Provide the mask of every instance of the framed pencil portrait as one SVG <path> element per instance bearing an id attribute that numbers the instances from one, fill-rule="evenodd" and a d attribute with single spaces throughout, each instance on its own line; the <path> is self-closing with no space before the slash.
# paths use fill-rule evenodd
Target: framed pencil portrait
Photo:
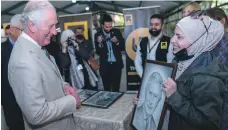
<path id="1" fill-rule="evenodd" d="M 89 98 L 83 101 L 82 104 L 82 105 L 87 106 L 96 107 L 106 109 L 108 108 L 115 102 L 124 94 L 120 92 L 114 92 L 104 91 L 100 91 L 98 92 Z"/>
<path id="2" fill-rule="evenodd" d="M 89 90 L 86 89 L 84 90 L 79 93 L 78 94 L 81 100 L 81 102 L 82 102 L 87 99 L 94 95 L 94 94 L 98 92 L 99 91 Z"/>
<path id="3" fill-rule="evenodd" d="M 135 106 L 134 111 L 132 122 L 133 127 L 138 130 L 161 130 L 163 125 L 167 109 L 167 107 L 165 103 L 164 103 L 166 98 L 165 95 L 164 91 L 162 90 L 164 81 L 168 79 L 170 77 L 174 79 L 176 74 L 177 68 L 177 64 L 163 62 L 151 60 L 147 60 L 145 64 L 142 78 L 141 83 L 138 94 L 138 104 Z"/>

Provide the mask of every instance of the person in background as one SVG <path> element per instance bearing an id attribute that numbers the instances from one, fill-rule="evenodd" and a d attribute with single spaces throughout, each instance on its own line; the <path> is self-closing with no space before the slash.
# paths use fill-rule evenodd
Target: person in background
<path id="1" fill-rule="evenodd" d="M 64 68 L 65 70 L 69 70 L 70 79 L 70 83 L 71 83 L 73 87 L 80 89 L 84 89 L 97 90 L 97 81 L 98 81 L 96 73 L 93 70 L 90 66 L 89 64 L 89 60 L 91 56 L 91 50 L 90 53 L 87 47 L 85 47 L 86 43 L 84 40 L 84 38 L 82 34 L 79 39 L 77 38 L 76 37 L 72 30 L 68 29 L 68 30 L 63 31 L 61 35 L 61 45 L 62 51 L 60 54 L 60 62 L 61 68 Z M 78 35 L 77 35 L 78 37 L 80 36 Z M 81 38 L 82 36 L 82 40 Z"/>
<path id="2" fill-rule="evenodd" d="M 93 56 L 94 54 L 94 48 L 92 42 L 93 41 L 87 40 L 85 38 L 84 33 L 84 29 L 80 27 L 79 27 L 75 29 L 75 32 L 76 42 L 79 43 L 79 47 L 81 48 L 85 48 L 88 52 L 90 56 Z"/>
<path id="3" fill-rule="evenodd" d="M 5 32 L 3 28 L 1 28 L 1 42 L 2 44 L 5 40 L 6 42 L 5 33 Z"/>
<path id="4" fill-rule="evenodd" d="M 150 22 L 149 33 L 148 37 L 144 37 L 137 46 L 136 57 L 134 61 L 136 70 L 141 79 L 142 78 L 144 66 L 146 60 L 154 60 L 171 63 L 174 57 L 174 56 L 172 52 L 173 47 L 172 46 L 170 43 L 170 37 L 165 36 L 162 31 L 163 23 L 164 19 L 163 18 L 160 14 L 155 14 L 150 17 Z"/>
<path id="5" fill-rule="evenodd" d="M 112 28 L 113 21 L 110 15 L 106 14 L 104 14 L 101 23 L 103 27 L 103 28 L 96 33 L 94 37 L 95 41 L 95 44 L 96 52 L 99 56 L 100 66 L 100 73 L 103 83 L 105 92 L 106 91 L 113 91 L 118 92 L 120 88 L 120 83 L 122 70 L 123 66 L 122 55 L 121 51 L 125 51 L 125 42 L 123 37 L 119 29 Z"/>
<path id="6" fill-rule="evenodd" d="M 206 11 L 206 15 L 212 18 L 221 22 L 224 26 L 224 33 L 223 37 L 218 44 L 215 49 L 212 50 L 212 54 L 213 52 L 216 56 L 218 61 L 225 64 L 228 64 L 228 21 L 227 16 L 224 11 L 223 9 L 219 8 L 211 8 Z M 221 130 L 226 130 L 228 127 L 228 91 L 226 91 L 224 99 L 225 100 L 224 105 L 222 121 L 221 126 Z M 228 85 L 227 83 L 227 87 L 228 89 Z"/>
<path id="7" fill-rule="evenodd" d="M 182 13 L 182 17 L 186 17 L 187 16 L 192 12 L 201 10 L 201 9 L 200 5 L 196 2 L 191 2 L 189 3 L 183 8 Z"/>
<path id="8" fill-rule="evenodd" d="M 215 49 L 212 50 L 212 51 L 216 56 L 218 61 L 220 61 L 222 63 L 228 64 L 228 19 L 226 14 L 223 9 L 219 8 L 211 8 L 206 11 L 206 15 L 212 18 L 221 22 L 224 26 L 224 32 L 225 32 L 222 39 L 221 40 L 218 44 Z"/>
<path id="9" fill-rule="evenodd" d="M 23 31 L 17 40 L 11 54 L 8 67 L 8 76 L 10 85 L 12 88 L 18 104 L 22 111 L 24 117 L 25 123 L 25 129 L 28 130 L 32 129 L 39 130 L 76 130 L 76 125 L 74 119 L 73 113 L 75 113 L 77 108 L 81 108 L 80 107 L 81 102 L 76 90 L 63 81 L 62 77 L 56 64 L 54 58 L 42 47 L 49 44 L 52 36 L 56 34 L 57 15 L 55 9 L 51 3 L 46 0 L 41 1 L 29 1 L 26 5 L 22 13 L 21 19 L 23 27 Z"/>
<path id="10" fill-rule="evenodd" d="M 9 37 L 10 33 L 10 25 L 7 25 L 5 28 L 5 38 L 7 39 Z"/>
<path id="11" fill-rule="evenodd" d="M 92 68 L 95 71 L 99 69 L 99 65 L 97 63 L 94 58 L 94 53 L 95 53 L 92 41 L 90 40 L 86 40 L 84 36 L 84 29 L 80 27 L 78 27 L 77 29 L 76 27 L 75 34 L 76 40 L 74 40 L 78 43 L 79 47 L 80 49 L 81 47 L 81 51 L 84 50 L 83 54 L 84 53 L 88 53 L 89 59 L 84 59 L 87 60 L 89 64 Z"/>
<path id="12" fill-rule="evenodd" d="M 14 45 L 21 33 L 23 29 L 22 30 L 22 25 L 20 21 L 21 15 L 19 14 L 15 14 L 11 19 L 10 24 L 9 35 L 6 41 L 1 44 L 1 59 L 2 63 L 1 68 L 1 75 L 2 73 L 1 80 L 1 104 L 3 108 L 5 117 L 6 123 L 9 129 L 10 130 L 23 130 L 25 129 L 24 124 L 22 113 L 20 108 L 17 103 L 13 92 L 11 87 L 9 83 L 8 76 L 8 65 L 11 53 Z"/>

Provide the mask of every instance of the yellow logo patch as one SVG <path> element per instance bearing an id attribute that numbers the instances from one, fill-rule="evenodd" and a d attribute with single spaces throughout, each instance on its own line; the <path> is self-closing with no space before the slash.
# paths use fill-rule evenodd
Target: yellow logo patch
<path id="1" fill-rule="evenodd" d="M 167 42 L 161 42 L 161 49 L 167 49 L 168 47 Z"/>

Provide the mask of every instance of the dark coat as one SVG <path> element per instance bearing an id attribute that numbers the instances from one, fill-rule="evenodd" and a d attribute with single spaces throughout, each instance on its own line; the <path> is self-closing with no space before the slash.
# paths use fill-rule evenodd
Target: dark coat
<path id="1" fill-rule="evenodd" d="M 177 85 L 177 91 L 166 100 L 166 103 L 170 106 L 171 112 L 169 126 L 169 130 L 219 130 L 222 115 L 223 101 L 224 94 L 226 90 L 226 81 L 228 78 L 228 65 L 219 64 L 217 60 L 212 56 L 210 52 L 205 52 L 196 59 L 193 62 L 182 74 L 176 81 Z"/>
<path id="2" fill-rule="evenodd" d="M 17 103 L 13 92 L 11 87 L 9 83 L 8 76 L 8 65 L 10 57 L 13 47 L 10 42 L 8 38 L 5 42 L 1 43 L 1 62 L 2 60 L 1 69 L 1 104 L 3 108 L 5 117 L 6 123 L 10 129 L 16 129 L 21 130 L 25 129 L 24 127 L 24 123 L 22 113 L 20 108 Z"/>
<path id="3" fill-rule="evenodd" d="M 102 30 L 101 30 L 97 32 L 94 37 L 95 43 L 96 53 L 101 57 L 99 58 L 100 64 L 100 72 L 101 76 L 105 74 L 107 70 L 108 62 L 108 50 L 107 45 L 105 41 L 102 43 L 103 45 L 104 46 L 100 47 L 98 42 L 97 41 L 98 36 L 103 35 L 104 35 Z M 124 51 L 125 49 L 125 42 L 123 37 L 119 29 L 112 29 L 110 33 L 111 33 L 111 37 L 116 36 L 119 41 L 119 42 L 117 45 L 116 43 L 112 43 L 113 52 L 116 59 L 116 65 L 121 69 L 123 68 L 123 64 L 121 51 Z"/>
<path id="4" fill-rule="evenodd" d="M 84 40 L 83 43 L 79 44 L 79 50 L 76 50 L 75 48 L 75 54 L 77 58 L 75 58 L 79 61 L 77 62 L 83 66 L 83 67 L 83 71 L 84 75 L 88 75 L 88 73 L 86 69 L 84 69 L 85 68 L 83 62 L 83 60 L 87 62 L 92 55 L 93 50 L 94 50 L 93 46 L 92 41 L 88 40 Z M 66 53 L 62 53 L 60 50 L 58 54 L 58 59 L 60 60 L 59 64 L 60 68 L 60 71 L 61 69 L 63 73 L 61 74 L 65 76 L 65 81 L 71 83 L 70 76 L 69 77 L 70 73 L 70 70 L 69 72 L 71 65 L 71 60 L 68 52 Z M 84 78 L 87 78 L 87 79 L 84 80 L 88 82 L 88 78 L 88 76 L 84 76 Z M 95 71 L 94 73 L 96 74 Z"/>

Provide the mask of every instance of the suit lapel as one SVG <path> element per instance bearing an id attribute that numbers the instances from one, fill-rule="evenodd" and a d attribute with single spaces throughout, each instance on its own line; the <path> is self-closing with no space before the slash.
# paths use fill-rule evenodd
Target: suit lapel
<path id="1" fill-rule="evenodd" d="M 52 60 L 52 56 L 50 60 L 47 56 L 46 56 L 44 51 L 40 49 L 40 52 L 37 53 L 38 52 L 33 52 L 36 53 L 37 59 L 38 58 L 53 69 L 60 78 L 61 80 L 61 75 L 56 65 L 55 64 L 53 58 Z"/>
<path id="2" fill-rule="evenodd" d="M 53 58 L 52 60 L 52 57 L 50 61 L 49 59 L 46 55 L 44 51 L 45 50 L 43 50 L 35 45 L 36 44 L 30 43 L 32 42 L 24 38 L 24 39 L 28 41 L 23 43 L 27 45 L 25 46 L 28 46 L 30 53 L 34 54 L 35 56 L 50 67 L 54 70 L 60 79 L 62 79 L 61 75 L 58 68 L 55 64 Z"/>

